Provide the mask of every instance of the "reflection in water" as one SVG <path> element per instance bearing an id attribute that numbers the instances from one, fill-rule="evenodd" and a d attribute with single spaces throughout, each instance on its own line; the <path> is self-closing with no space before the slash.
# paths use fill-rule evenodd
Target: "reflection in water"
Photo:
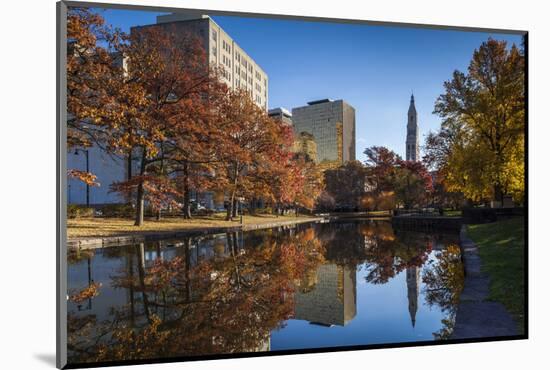
<path id="1" fill-rule="evenodd" d="M 326 326 L 337 325 L 343 326 L 355 317 L 356 313 L 356 302 L 355 298 L 356 288 L 356 274 L 354 269 L 334 264 L 323 264 L 317 268 L 314 288 L 304 292 L 300 290 L 295 291 L 295 306 L 294 319 L 307 320 L 313 324 L 326 325 Z"/>
<path id="2" fill-rule="evenodd" d="M 416 315 L 418 308 L 419 285 L 420 272 L 420 268 L 417 266 L 413 266 L 406 269 L 407 294 L 409 305 L 409 311 L 411 319 L 412 326 L 414 327 L 416 322 Z"/>
<path id="3" fill-rule="evenodd" d="M 455 309 L 463 278 L 459 249 L 446 237 L 421 233 L 395 233 L 388 222 L 349 222 L 316 224 L 243 233 L 235 232 L 213 236 L 100 249 L 93 252 L 72 253 L 69 257 L 69 285 L 68 350 L 70 363 L 184 356 L 373 343 L 389 343 L 446 338 L 452 331 Z M 401 324 L 405 312 L 409 325 Z"/>

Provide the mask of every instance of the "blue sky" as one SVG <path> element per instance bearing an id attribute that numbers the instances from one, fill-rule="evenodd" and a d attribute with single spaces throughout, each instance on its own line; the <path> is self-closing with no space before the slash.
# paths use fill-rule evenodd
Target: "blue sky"
<path id="1" fill-rule="evenodd" d="M 404 157 L 407 114 L 411 92 L 414 91 L 421 141 L 430 130 L 437 130 L 441 121 L 433 112 L 434 103 L 443 90 L 443 82 L 449 79 L 455 69 L 466 71 L 473 52 L 484 41 L 490 37 L 521 45 L 521 36 L 517 35 L 381 26 L 359 25 L 221 16 L 213 16 L 214 20 L 265 70 L 269 77 L 269 108 L 283 106 L 290 110 L 294 107 L 306 105 L 308 101 L 325 98 L 345 100 L 356 109 L 356 158 L 364 161 L 364 148 L 375 145 L 387 146 Z M 130 26 L 155 23 L 158 13 L 121 10 L 107 10 L 101 12 L 108 23 L 127 32 Z"/>

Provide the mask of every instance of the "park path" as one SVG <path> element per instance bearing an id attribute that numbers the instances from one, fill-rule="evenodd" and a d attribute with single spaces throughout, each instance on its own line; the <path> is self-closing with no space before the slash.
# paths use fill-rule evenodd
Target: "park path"
<path id="1" fill-rule="evenodd" d="M 95 237 L 88 237 L 72 238 L 67 241 L 67 249 L 91 249 L 116 246 L 128 245 L 138 243 L 167 239 L 174 239 L 188 237 L 204 236 L 228 232 L 246 231 L 264 229 L 308 223 L 324 221 L 324 217 L 310 217 L 312 218 L 294 220 L 276 221 L 264 223 L 257 223 L 228 226 L 197 228 L 186 228 L 181 230 L 165 231 L 148 231 L 137 234 L 124 234 L 111 236 Z"/>
<path id="2" fill-rule="evenodd" d="M 501 303 L 488 300 L 490 280 L 488 276 L 481 271 L 482 262 L 478 252 L 478 246 L 467 236 L 465 224 L 463 225 L 460 232 L 460 243 L 465 271 L 465 278 L 464 289 L 461 295 L 456 316 L 454 329 L 451 339 L 486 338 L 490 337 L 513 336 L 519 335 L 517 325 L 511 315 Z"/>

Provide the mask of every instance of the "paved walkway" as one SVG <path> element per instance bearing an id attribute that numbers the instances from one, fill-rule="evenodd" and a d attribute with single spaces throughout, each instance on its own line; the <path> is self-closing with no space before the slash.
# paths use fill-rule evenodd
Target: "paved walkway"
<path id="1" fill-rule="evenodd" d="M 478 247 L 472 240 L 467 237 L 466 231 L 466 227 L 463 225 L 460 233 L 460 241 L 465 271 L 465 282 L 464 289 L 461 295 L 456 317 L 454 329 L 451 339 L 482 338 L 504 336 L 513 336 L 518 335 L 517 325 L 512 317 L 501 303 L 488 301 L 489 289 L 489 277 L 485 274 L 481 272 L 482 261 L 478 253 Z"/>
<path id="2" fill-rule="evenodd" d="M 294 220 L 276 221 L 265 223 L 236 225 L 232 226 L 214 227 L 177 230 L 173 231 L 149 232 L 144 232 L 139 234 L 121 235 L 98 237 L 71 238 L 67 242 L 68 249 L 92 249 L 113 246 L 127 245 L 136 243 L 166 239 L 174 239 L 188 237 L 192 237 L 216 234 L 228 232 L 245 231 L 270 228 L 322 221 L 323 217 L 310 218 Z"/>

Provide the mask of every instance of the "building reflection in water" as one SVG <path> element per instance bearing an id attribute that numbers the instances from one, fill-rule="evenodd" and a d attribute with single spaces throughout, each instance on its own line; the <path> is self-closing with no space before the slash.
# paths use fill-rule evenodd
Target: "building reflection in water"
<path id="1" fill-rule="evenodd" d="M 341 329 L 326 331 L 327 336 L 361 335 L 365 343 L 381 333 L 368 331 L 357 334 L 350 322 L 368 320 L 364 307 L 357 308 L 357 290 L 364 292 L 365 283 L 357 287 L 356 274 L 358 268 L 365 269 L 360 274 L 370 286 L 379 285 L 380 300 L 395 295 L 395 288 L 403 298 L 403 285 L 385 284 L 401 273 L 405 273 L 409 313 L 415 337 L 432 329 L 415 322 L 419 308 L 426 305 L 420 295 L 420 276 L 425 287 L 433 286 L 428 305 L 436 304 L 452 314 L 463 278 L 460 267 L 455 261 L 460 261 L 460 250 L 446 252 L 448 243 L 443 238 L 439 241 L 426 234 L 395 234 L 388 223 L 345 223 L 247 233 L 235 232 L 134 245 L 125 247 L 100 249 L 89 255 L 82 252 L 71 257 L 69 291 L 81 290 L 96 281 L 101 287 L 99 294 L 87 297 L 94 302 L 86 312 L 78 309 L 79 302 L 68 302 L 69 359 L 74 363 L 126 359 L 154 358 L 168 356 L 267 351 L 281 349 L 273 330 L 284 331 L 307 343 L 320 332 L 312 326 L 298 324 L 299 332 L 284 324 L 289 319 L 301 320 L 317 325 L 346 327 L 346 335 Z M 440 252 L 444 275 L 437 270 L 427 275 L 429 268 L 423 267 L 433 246 Z M 456 281 L 457 293 L 445 294 L 448 281 Z M 409 338 L 411 327 L 407 324 L 402 338 Z M 452 332 L 452 323 L 441 330 Z"/>
<path id="2" fill-rule="evenodd" d="M 295 309 L 294 318 L 308 321 L 313 324 L 328 326 L 336 325 L 343 326 L 352 320 L 356 314 L 356 270 L 335 264 L 328 263 L 319 266 L 316 271 L 314 283 L 308 286 L 297 289 L 295 296 Z"/>
<path id="3" fill-rule="evenodd" d="M 411 321 L 413 328 L 415 327 L 416 321 L 416 315 L 418 308 L 418 302 L 420 283 L 420 267 L 416 266 L 406 268 L 406 279 L 407 289 L 408 305 Z"/>

